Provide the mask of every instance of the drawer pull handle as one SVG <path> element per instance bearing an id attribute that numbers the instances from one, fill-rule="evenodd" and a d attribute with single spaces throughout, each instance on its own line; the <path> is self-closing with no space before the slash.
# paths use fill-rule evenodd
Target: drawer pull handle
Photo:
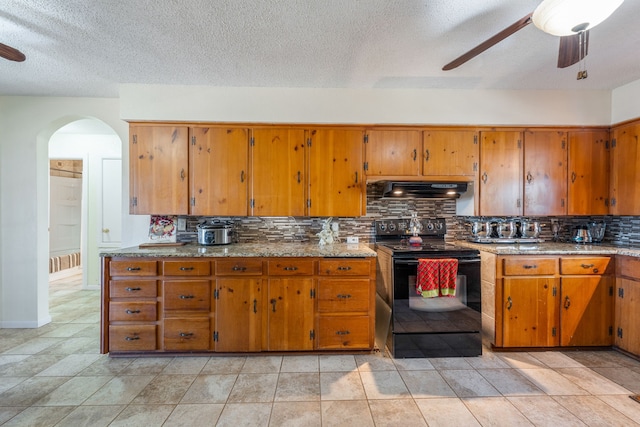
<path id="1" fill-rule="evenodd" d="M 349 335 L 350 333 L 351 332 L 347 330 L 345 331 L 336 331 L 336 335 Z"/>
<path id="2" fill-rule="evenodd" d="M 127 267 L 127 271 L 140 271 L 141 269 L 141 267 Z"/>
<path id="3" fill-rule="evenodd" d="M 565 309 L 569 309 L 569 308 L 571 304 L 570 299 L 567 295 L 565 298 L 564 307 Z"/>
<path id="4" fill-rule="evenodd" d="M 234 266 L 232 269 L 234 271 L 245 271 L 246 269 L 246 267 L 235 265 Z"/>
<path id="5" fill-rule="evenodd" d="M 179 335 L 179 336 L 183 338 L 190 337 L 191 337 L 195 334 L 191 333 L 180 332 Z"/>
<path id="6" fill-rule="evenodd" d="M 140 287 L 136 287 L 134 288 L 130 287 L 126 287 L 125 290 L 128 292 L 133 292 L 140 291 L 141 289 Z"/>
<path id="7" fill-rule="evenodd" d="M 134 310 L 126 309 L 125 312 L 127 314 L 138 314 L 142 311 L 138 310 Z"/>
<path id="8" fill-rule="evenodd" d="M 180 267 L 179 269 L 182 271 L 190 271 L 194 270 L 194 267 L 190 266 L 192 267 Z"/>
<path id="9" fill-rule="evenodd" d="M 298 270 L 298 268 L 294 266 L 290 267 L 284 267 L 283 269 L 286 271 L 294 271 Z"/>
<path id="10" fill-rule="evenodd" d="M 510 296 L 508 296 L 507 301 L 507 307 L 506 305 L 507 310 L 510 310 L 511 309 L 513 304 L 512 300 Z"/>
<path id="11" fill-rule="evenodd" d="M 140 340 L 140 337 L 139 336 L 135 336 L 131 337 L 128 336 L 126 337 L 125 338 L 126 341 L 131 341 Z"/>
<path id="12" fill-rule="evenodd" d="M 585 263 L 581 264 L 581 267 L 585 269 L 588 269 L 594 267 L 594 264 L 583 264 Z"/>
<path id="13" fill-rule="evenodd" d="M 194 295 L 179 295 L 179 298 L 184 300 L 189 299 L 193 299 L 194 297 Z"/>
<path id="14" fill-rule="evenodd" d="M 536 269 L 537 267 L 537 265 L 523 265 L 523 268 L 526 269 Z"/>
<path id="15" fill-rule="evenodd" d="M 347 271 L 351 270 L 351 267 L 349 266 L 341 266 L 337 267 L 337 270 L 342 271 Z"/>
<path id="16" fill-rule="evenodd" d="M 339 294 L 338 293 L 337 298 L 342 299 L 347 299 L 351 298 L 351 295 L 349 294 Z"/>

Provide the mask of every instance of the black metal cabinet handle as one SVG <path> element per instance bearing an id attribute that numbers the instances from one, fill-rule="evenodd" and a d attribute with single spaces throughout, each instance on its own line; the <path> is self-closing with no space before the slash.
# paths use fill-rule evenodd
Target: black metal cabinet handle
<path id="1" fill-rule="evenodd" d="M 565 309 L 569 309 L 569 308 L 571 304 L 569 296 L 566 296 L 565 298 L 564 307 Z"/>
<path id="2" fill-rule="evenodd" d="M 194 297 L 194 295 L 179 295 L 179 298 L 184 300 L 187 299 L 193 299 Z"/>
<path id="3" fill-rule="evenodd" d="M 415 161 L 417 160 L 417 149 L 414 148 L 412 156 L 414 162 Z"/>
<path id="4" fill-rule="evenodd" d="M 336 335 L 349 335 L 350 333 L 350 331 L 346 330 L 344 331 L 336 331 Z"/>
<path id="5" fill-rule="evenodd" d="M 257 299 L 254 299 L 253 302 L 253 312 L 256 313 L 257 313 Z"/>
<path id="6" fill-rule="evenodd" d="M 338 293 L 337 298 L 342 299 L 347 299 L 351 298 L 351 295 L 349 294 L 339 294 Z"/>
<path id="7" fill-rule="evenodd" d="M 245 171 L 243 171 L 245 170 L 241 171 L 240 178 L 240 182 L 243 183 L 244 183 L 245 179 Z"/>
<path id="8" fill-rule="evenodd" d="M 297 173 L 297 183 L 301 183 L 301 173 L 299 170 Z"/>
<path id="9" fill-rule="evenodd" d="M 507 299 L 507 307 L 506 305 L 507 310 L 510 310 L 512 308 L 513 302 L 510 296 L 508 296 Z"/>
<path id="10" fill-rule="evenodd" d="M 140 291 L 141 289 L 140 287 L 136 287 L 134 288 L 130 287 L 126 287 L 125 290 L 128 292 L 133 292 Z"/>
<path id="11" fill-rule="evenodd" d="M 195 336 L 194 335 L 193 333 L 185 332 L 179 332 L 179 336 L 183 338 Z"/>
<path id="12" fill-rule="evenodd" d="M 428 148 L 426 151 L 425 149 L 425 161 L 429 161 L 430 159 L 430 152 Z"/>
<path id="13" fill-rule="evenodd" d="M 575 172 L 572 172 L 571 177 L 571 181 L 573 184 L 576 180 L 577 176 Z"/>
<path id="14" fill-rule="evenodd" d="M 594 267 L 594 264 L 583 264 L 585 263 L 581 264 L 581 267 L 585 269 L 588 269 Z"/>
<path id="15" fill-rule="evenodd" d="M 275 312 L 276 312 L 276 308 L 277 300 L 275 299 L 271 299 L 270 302 L 272 305 L 272 311 Z"/>
<path id="16" fill-rule="evenodd" d="M 184 271 L 191 271 L 195 269 L 192 265 L 191 267 L 180 267 L 179 270 Z"/>
<path id="17" fill-rule="evenodd" d="M 138 310 L 134 310 L 126 309 L 125 312 L 127 314 L 138 314 L 142 311 Z"/>
<path id="18" fill-rule="evenodd" d="M 246 271 L 246 267 L 236 265 L 231 269 L 234 271 Z"/>
<path id="19" fill-rule="evenodd" d="M 126 341 L 131 341 L 140 340 L 140 337 L 139 336 L 135 336 L 131 337 L 128 336 L 126 337 L 125 338 Z"/>
<path id="20" fill-rule="evenodd" d="M 536 269 L 537 267 L 537 265 L 523 265 L 523 268 L 526 269 Z"/>
<path id="21" fill-rule="evenodd" d="M 484 172 L 481 178 L 484 184 L 485 183 L 486 185 L 488 178 L 488 176 L 486 172 Z"/>
<path id="22" fill-rule="evenodd" d="M 141 269 L 141 267 L 127 267 L 127 271 L 140 271 Z"/>
<path id="23" fill-rule="evenodd" d="M 284 267 L 282 268 L 286 271 L 297 271 L 298 269 L 297 267 L 293 266 L 289 267 Z"/>

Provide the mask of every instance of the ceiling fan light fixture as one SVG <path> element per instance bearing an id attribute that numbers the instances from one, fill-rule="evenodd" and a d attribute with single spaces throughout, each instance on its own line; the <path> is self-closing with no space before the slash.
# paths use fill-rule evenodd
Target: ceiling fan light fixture
<path id="1" fill-rule="evenodd" d="M 535 26 L 546 33 L 557 36 L 566 36 L 590 29 L 602 22 L 612 14 L 623 2 L 623 0 L 543 0 L 541 4 L 535 9 L 532 16 L 532 20 Z"/>

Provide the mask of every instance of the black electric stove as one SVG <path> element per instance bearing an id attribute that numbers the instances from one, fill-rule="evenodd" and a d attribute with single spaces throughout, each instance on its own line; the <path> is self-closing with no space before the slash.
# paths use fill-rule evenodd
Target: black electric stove
<path id="1" fill-rule="evenodd" d="M 412 235 L 409 230 L 410 219 L 391 219 L 376 221 L 376 247 L 380 268 L 377 289 L 379 299 L 391 309 L 391 318 L 386 341 L 386 346 L 394 358 L 476 356 L 482 353 L 481 330 L 480 251 L 445 242 L 446 228 L 445 218 L 421 219 L 422 229 L 419 234 L 422 240 L 420 245 L 412 245 L 409 240 Z M 418 262 L 423 259 L 454 258 L 458 260 L 458 267 L 455 297 L 424 298 L 415 291 Z"/>

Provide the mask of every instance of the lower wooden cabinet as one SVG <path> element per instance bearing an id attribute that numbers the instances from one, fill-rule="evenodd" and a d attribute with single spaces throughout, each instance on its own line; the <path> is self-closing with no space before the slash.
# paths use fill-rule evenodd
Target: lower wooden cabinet
<path id="1" fill-rule="evenodd" d="M 375 258 L 362 259 L 301 257 L 257 258 L 142 258 L 104 257 L 103 262 L 103 280 L 101 346 L 102 353 L 151 353 L 299 351 L 334 350 L 373 350 L 375 323 Z"/>
<path id="2" fill-rule="evenodd" d="M 495 332 L 492 343 L 498 347 L 611 346 L 613 342 L 614 258 L 607 256 L 586 257 L 576 256 L 498 256 L 496 264 L 495 287 L 496 295 L 495 314 Z"/>
<path id="3" fill-rule="evenodd" d="M 621 349 L 640 357 L 640 259 L 626 256 L 618 256 L 616 262 L 617 266 L 615 300 L 615 318 L 616 322 L 615 333 L 615 345 Z"/>

